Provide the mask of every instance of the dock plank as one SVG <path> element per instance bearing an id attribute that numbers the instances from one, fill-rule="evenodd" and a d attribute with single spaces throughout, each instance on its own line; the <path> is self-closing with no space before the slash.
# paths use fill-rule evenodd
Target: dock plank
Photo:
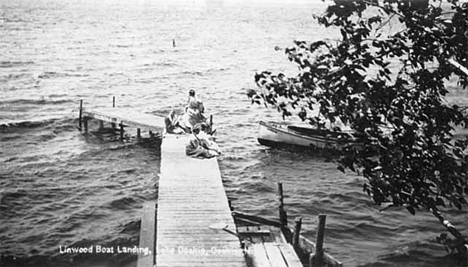
<path id="1" fill-rule="evenodd" d="M 225 226 L 233 232 L 236 228 L 230 210 L 222 182 L 217 159 L 199 159 L 185 156 L 185 144 L 189 141 L 187 136 L 166 135 L 161 145 L 161 171 L 159 179 L 156 246 L 157 244 L 156 266 L 188 266 L 192 267 L 201 266 L 227 266 L 246 267 L 246 262 L 238 237 L 219 228 Z"/>
<path id="2" fill-rule="evenodd" d="M 249 257 L 252 263 L 252 266 L 258 266 L 267 267 L 271 266 L 264 246 L 263 243 L 257 243 L 250 245 L 247 251 L 248 251 Z"/>
<path id="3" fill-rule="evenodd" d="M 271 267 L 288 267 L 287 263 L 284 260 L 281 252 L 277 244 L 273 243 L 264 243 L 265 250 L 268 258 L 270 262 Z"/>
<path id="4" fill-rule="evenodd" d="M 279 244 L 279 248 L 284 259 L 287 263 L 287 266 L 302 266 L 302 264 L 295 251 L 291 244 L 284 243 L 280 243 L 282 244 Z"/>
<path id="5" fill-rule="evenodd" d="M 156 205 L 154 202 L 144 203 L 143 210 L 143 216 L 141 222 L 140 233 L 139 248 L 148 248 L 150 252 L 148 255 L 142 254 L 138 254 L 137 267 L 154 267 L 155 247 L 155 229 L 156 209 Z"/>

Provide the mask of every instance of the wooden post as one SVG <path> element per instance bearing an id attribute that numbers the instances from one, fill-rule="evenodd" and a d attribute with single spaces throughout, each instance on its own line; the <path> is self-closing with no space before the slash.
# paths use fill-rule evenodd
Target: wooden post
<path id="1" fill-rule="evenodd" d="M 284 203 L 283 198 L 284 200 L 283 193 L 283 187 L 281 182 L 278 182 L 278 186 L 279 208 L 279 219 L 282 226 L 287 226 L 287 215 L 284 209 Z"/>
<path id="2" fill-rule="evenodd" d="M 302 219 L 301 217 L 297 217 L 295 220 L 295 225 L 294 229 L 293 238 L 292 245 L 293 243 L 293 248 L 297 250 L 299 247 L 299 241 L 300 233 L 301 229 Z"/>
<path id="3" fill-rule="evenodd" d="M 210 133 L 208 134 L 212 134 L 214 133 L 213 128 L 213 115 L 210 115 L 209 124 L 209 129 Z"/>
<path id="4" fill-rule="evenodd" d="M 99 126 L 101 131 L 104 127 L 104 123 L 101 119 L 100 121 L 100 125 Z"/>
<path id="5" fill-rule="evenodd" d="M 111 123 L 111 127 L 115 129 L 116 128 L 116 124 L 115 123 Z M 113 108 L 115 108 L 115 96 L 113 96 Z"/>
<path id="6" fill-rule="evenodd" d="M 140 140 L 141 138 L 141 129 L 139 128 L 137 128 L 137 139 Z"/>
<path id="7" fill-rule="evenodd" d="M 83 100 L 80 100 L 79 115 L 79 129 L 81 132 L 82 128 L 82 112 Z"/>
<path id="8" fill-rule="evenodd" d="M 324 238 L 325 230 L 326 215 L 321 214 L 320 216 L 319 214 L 319 223 L 317 231 L 316 240 L 316 250 L 314 255 L 311 255 L 309 262 L 310 263 L 310 267 L 321 267 L 323 262 L 323 242 Z"/>
<path id="9" fill-rule="evenodd" d="M 84 129 L 85 133 L 88 133 L 88 119 L 86 116 L 83 121 L 84 125 Z"/>
<path id="10" fill-rule="evenodd" d="M 120 123 L 120 140 L 123 141 L 124 141 L 123 136 L 124 138 L 124 127 L 123 123 Z"/>

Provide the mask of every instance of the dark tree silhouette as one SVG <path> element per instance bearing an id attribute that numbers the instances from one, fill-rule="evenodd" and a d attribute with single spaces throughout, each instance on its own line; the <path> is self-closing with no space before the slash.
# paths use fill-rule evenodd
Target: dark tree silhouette
<path id="1" fill-rule="evenodd" d="M 445 99 L 447 93 L 446 82 L 458 78 L 458 86 L 466 88 L 468 84 L 468 4 L 454 0 L 450 1 L 368 0 L 335 0 L 323 15 L 315 17 L 322 26 L 338 29 L 341 34 L 340 40 L 323 40 L 312 42 L 294 41 L 294 46 L 284 50 L 290 61 L 297 63 L 300 71 L 294 78 L 266 71 L 255 74 L 255 81 L 260 89 L 248 93 L 253 102 L 269 104 L 278 109 L 284 118 L 292 115 L 292 111 L 296 110 L 299 117 L 316 127 L 325 127 L 327 122 L 345 124 L 365 136 L 366 150 L 356 151 L 345 148 L 338 162 L 338 169 L 361 170 L 366 182 L 363 189 L 378 205 L 390 202 L 392 206 L 404 206 L 412 215 L 418 210 L 429 210 L 444 224 L 455 239 L 442 235 L 444 243 L 466 255 L 466 240 L 454 227 L 443 218 L 439 208 L 449 206 L 461 209 L 467 204 L 466 197 L 468 193 L 468 162 L 467 152 L 468 138 L 463 140 L 453 140 L 454 127 L 467 125 L 468 120 L 463 107 L 449 104 Z"/>

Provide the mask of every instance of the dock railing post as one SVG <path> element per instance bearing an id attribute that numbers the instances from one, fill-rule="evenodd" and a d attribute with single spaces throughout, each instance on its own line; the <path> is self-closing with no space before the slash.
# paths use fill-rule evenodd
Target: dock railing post
<path id="1" fill-rule="evenodd" d="M 82 128 L 82 111 L 83 105 L 83 101 L 81 98 L 80 102 L 79 113 L 79 129 L 81 132 Z"/>
<path id="2" fill-rule="evenodd" d="M 83 120 L 84 125 L 84 129 L 85 133 L 88 133 L 88 117 L 85 117 Z"/>
<path id="3" fill-rule="evenodd" d="M 114 130 L 116 128 L 116 124 L 115 123 L 111 123 L 111 126 Z M 115 96 L 113 96 L 113 103 L 112 107 L 115 108 Z"/>
<path id="4" fill-rule="evenodd" d="M 120 141 L 124 142 L 122 141 L 124 141 L 124 126 L 122 122 L 120 124 Z"/>
<path id="5" fill-rule="evenodd" d="M 312 267 L 319 267 L 323 266 L 323 244 L 325 231 L 326 215 L 320 214 L 319 217 L 319 222 L 316 237 L 316 249 L 315 254 L 310 256 L 309 262 L 309 266 Z"/>
<path id="6" fill-rule="evenodd" d="M 292 243 L 293 244 L 293 248 L 296 250 L 300 247 L 299 244 L 300 233 L 301 229 L 302 219 L 301 217 L 297 217 L 295 220 L 295 224 Z"/>
<path id="7" fill-rule="evenodd" d="M 278 182 L 278 188 L 279 206 L 279 216 L 280 222 L 282 226 L 287 226 L 287 214 L 285 210 L 284 209 L 284 201 L 283 190 L 283 186 L 281 182 Z"/>
<path id="8" fill-rule="evenodd" d="M 210 115 L 209 123 L 210 131 L 213 132 L 213 126 L 212 128 L 213 124 L 213 115 Z"/>

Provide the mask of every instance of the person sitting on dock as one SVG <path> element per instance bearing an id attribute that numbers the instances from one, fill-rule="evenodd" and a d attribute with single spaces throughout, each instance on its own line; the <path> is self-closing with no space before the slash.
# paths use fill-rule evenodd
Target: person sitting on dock
<path id="1" fill-rule="evenodd" d="M 186 146 L 186 155 L 194 157 L 211 158 L 219 155 L 220 153 L 219 147 L 209 136 L 206 132 L 202 131 L 202 129 L 207 129 L 202 124 L 198 124 L 193 127 L 192 136 L 189 141 L 189 142 Z"/>
<path id="2" fill-rule="evenodd" d="M 211 128 L 209 124 L 205 123 L 200 123 L 197 127 L 201 128 L 201 130 L 197 137 L 202 142 L 204 146 L 208 147 L 211 150 L 215 151 L 219 154 L 222 154 L 218 145 L 214 140 L 214 138 L 211 132 Z"/>
<path id="3" fill-rule="evenodd" d="M 183 127 L 180 126 L 179 121 L 179 116 L 176 115 L 174 110 L 172 110 L 168 116 L 165 119 L 166 132 L 168 133 L 179 134 L 184 132 L 184 131 Z"/>
<path id="4" fill-rule="evenodd" d="M 204 106 L 202 100 L 201 100 L 196 96 L 195 92 L 192 88 L 189 92 L 189 95 L 187 103 L 186 112 L 188 116 L 188 120 L 191 125 L 193 126 L 199 123 L 206 121 L 206 119 L 204 115 Z"/>

